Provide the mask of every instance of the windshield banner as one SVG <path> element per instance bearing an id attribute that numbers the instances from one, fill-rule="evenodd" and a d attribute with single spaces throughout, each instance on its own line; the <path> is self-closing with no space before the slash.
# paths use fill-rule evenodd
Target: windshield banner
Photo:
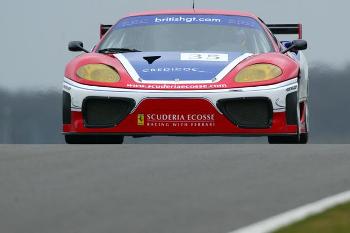
<path id="1" fill-rule="evenodd" d="M 130 17 L 123 19 L 117 23 L 114 27 L 114 29 L 119 29 L 132 27 L 143 26 L 157 25 L 166 24 L 197 24 L 220 25 L 246 27 L 256 29 L 262 29 L 258 22 L 254 19 L 250 17 L 242 16 L 236 16 L 214 15 L 152 15 L 150 16 L 138 16 Z"/>

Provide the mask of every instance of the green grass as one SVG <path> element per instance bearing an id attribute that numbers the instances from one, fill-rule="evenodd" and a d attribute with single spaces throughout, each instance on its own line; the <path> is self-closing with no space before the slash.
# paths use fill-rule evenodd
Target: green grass
<path id="1" fill-rule="evenodd" d="M 350 203 L 338 206 L 318 215 L 312 216 L 302 221 L 277 231 L 274 233 L 350 233 Z"/>

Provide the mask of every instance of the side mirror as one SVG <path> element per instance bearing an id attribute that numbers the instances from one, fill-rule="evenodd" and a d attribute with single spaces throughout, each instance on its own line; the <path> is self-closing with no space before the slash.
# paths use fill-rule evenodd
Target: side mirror
<path id="1" fill-rule="evenodd" d="M 83 42 L 79 41 L 70 41 L 68 47 L 69 51 L 75 52 L 79 52 L 83 51 L 84 52 L 89 53 L 89 51 L 85 49 L 84 50 Z"/>
<path id="2" fill-rule="evenodd" d="M 308 46 L 307 41 L 303 40 L 294 40 L 288 48 L 283 51 L 282 52 L 282 53 L 286 53 L 290 51 L 297 52 L 297 51 L 306 50 Z"/>

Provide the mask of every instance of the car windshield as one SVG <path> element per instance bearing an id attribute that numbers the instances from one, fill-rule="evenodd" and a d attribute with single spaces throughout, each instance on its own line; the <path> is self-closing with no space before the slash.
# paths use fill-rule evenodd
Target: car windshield
<path id="1" fill-rule="evenodd" d="M 143 16 L 129 17 L 122 20 L 115 25 L 102 42 L 98 49 L 99 51 L 111 48 L 120 48 L 146 52 L 153 51 L 194 51 L 203 52 L 207 51 L 252 53 L 254 54 L 271 52 L 274 51 L 271 42 L 266 33 L 259 23 L 254 19 L 250 17 L 236 16 L 210 15 L 158 15 L 154 16 Z"/>

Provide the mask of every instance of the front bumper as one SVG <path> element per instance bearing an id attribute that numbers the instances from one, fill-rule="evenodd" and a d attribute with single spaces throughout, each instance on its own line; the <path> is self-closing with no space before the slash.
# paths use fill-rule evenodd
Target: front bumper
<path id="1" fill-rule="evenodd" d="M 295 79 L 274 85 L 248 88 L 180 91 L 124 89 L 99 87 L 83 85 L 67 79 L 64 80 L 63 88 L 65 93 L 69 93 L 71 99 L 69 100 L 70 110 L 70 119 L 65 121 L 63 127 L 63 132 L 67 134 L 105 134 L 136 135 L 244 135 L 248 136 L 252 135 L 284 135 L 297 133 L 297 125 L 288 125 L 286 119 L 286 95 L 296 92 L 298 88 L 298 81 L 296 77 Z M 271 104 L 271 121 L 268 127 L 243 127 L 236 124 L 224 114 L 218 105 L 219 101 L 230 99 L 253 99 L 255 98 L 266 98 Z M 129 114 L 116 125 L 107 127 L 91 127 L 86 124 L 86 120 L 84 114 L 84 100 L 89 98 L 104 98 L 111 99 L 116 98 L 133 100 L 134 105 Z M 67 111 L 64 115 L 67 117 Z"/>

